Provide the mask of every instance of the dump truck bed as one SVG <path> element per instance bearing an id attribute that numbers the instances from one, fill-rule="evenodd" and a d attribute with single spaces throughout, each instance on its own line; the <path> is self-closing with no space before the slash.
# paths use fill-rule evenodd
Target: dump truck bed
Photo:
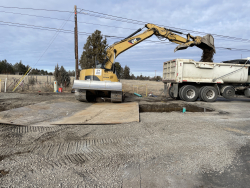
<path id="1" fill-rule="evenodd" d="M 168 83 L 181 83 L 186 82 L 207 83 L 250 83 L 249 64 L 239 64 L 221 63 L 201 62 L 197 62 L 191 59 L 176 59 L 170 61 L 164 62 L 163 67 L 163 82 Z"/>

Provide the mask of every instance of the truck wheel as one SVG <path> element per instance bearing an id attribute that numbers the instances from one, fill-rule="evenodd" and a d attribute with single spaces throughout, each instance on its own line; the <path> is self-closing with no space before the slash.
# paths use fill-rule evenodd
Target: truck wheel
<path id="1" fill-rule="evenodd" d="M 230 99 L 234 97 L 235 95 L 235 91 L 233 87 L 231 86 L 229 86 L 225 88 L 222 94 L 223 97 L 227 99 Z"/>
<path id="2" fill-rule="evenodd" d="M 201 94 L 203 89 L 207 86 L 204 86 L 200 88 L 199 93 L 199 97 L 200 101 L 204 101 L 204 99 L 203 99 Z"/>
<path id="3" fill-rule="evenodd" d="M 217 99 L 218 95 L 217 89 L 211 86 L 205 86 L 202 90 L 201 94 L 202 98 L 205 102 L 213 102 Z"/>
<path id="4" fill-rule="evenodd" d="M 179 96 L 181 100 L 184 100 L 182 94 L 182 90 L 187 86 L 186 85 L 182 86 L 179 90 Z"/>
<path id="5" fill-rule="evenodd" d="M 198 90 L 195 86 L 189 85 L 187 85 L 187 86 L 183 88 L 182 92 L 182 96 L 185 101 L 190 102 L 194 102 L 198 97 Z"/>

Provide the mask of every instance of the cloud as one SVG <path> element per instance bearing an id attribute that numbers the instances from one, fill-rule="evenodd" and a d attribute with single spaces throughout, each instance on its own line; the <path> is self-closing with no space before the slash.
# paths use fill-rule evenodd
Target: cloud
<path id="1" fill-rule="evenodd" d="M 240 38 L 248 38 L 249 34 L 248 11 L 250 7 L 250 3 L 246 1 L 240 0 L 236 3 L 232 0 L 215 1 L 205 0 L 197 1 L 193 0 L 189 1 L 181 0 L 177 1 L 147 0 L 134 1 L 130 0 L 126 1 L 116 1 L 112 0 L 100 1 L 96 0 L 88 1 L 82 1 L 78 0 L 72 1 L 52 1 L 44 0 L 31 4 L 29 0 L 1 0 L 1 6 L 18 7 L 28 7 L 40 9 L 63 10 L 72 11 L 75 5 L 84 12 L 88 10 L 140 21 L 135 24 L 113 20 L 95 17 L 90 15 L 82 14 L 78 14 L 78 31 L 81 32 L 93 33 L 96 29 L 100 30 L 102 34 L 111 36 L 126 37 L 138 29 L 144 27 L 144 24 L 151 23 L 158 25 L 163 25 L 168 28 L 178 28 Z M 43 30 L 32 29 L 3 25 L 0 21 L 0 27 L 1 32 L 0 39 L 1 43 L 0 48 L 0 60 L 5 59 L 9 62 L 13 63 L 21 61 L 25 64 L 28 64 L 34 68 L 53 70 L 56 63 L 63 66 L 67 69 L 73 70 L 75 65 L 74 54 L 74 34 L 59 33 L 47 51 L 43 56 L 39 62 L 37 62 L 44 52 L 48 47 L 56 32 Z M 164 61 L 177 58 L 184 58 L 193 59 L 199 61 L 201 54 L 201 50 L 195 47 L 174 53 L 175 44 L 156 43 L 145 41 L 119 55 L 116 60 L 122 64 L 122 66 L 128 65 L 132 73 L 136 73 L 146 75 L 154 75 L 156 69 L 159 74 L 162 70 L 162 65 Z M 31 14 L 67 20 L 70 14 L 66 12 L 40 11 L 20 9 L 9 9 L 0 7 L 0 20 L 1 21 L 55 28 L 59 28 L 65 22 L 60 20 L 6 13 L 9 12 L 27 14 Z M 216 62 L 243 57 L 250 57 L 249 52 L 233 51 L 218 48 L 213 60 Z M 224 47 L 244 49 L 249 49 L 249 42 L 229 39 L 215 36 L 215 43 L 216 47 Z M 74 15 L 72 14 L 68 22 L 64 25 L 63 29 L 74 31 Z M 82 52 L 82 48 L 86 41 L 88 35 L 79 35 L 79 59 Z M 202 36 L 202 34 L 181 30 L 185 33 Z M 110 45 L 119 39 L 107 38 Z M 111 26 L 115 27 L 109 27 L 87 24 L 81 22 L 91 23 Z M 150 40 L 158 41 L 157 37 L 151 37 Z"/>

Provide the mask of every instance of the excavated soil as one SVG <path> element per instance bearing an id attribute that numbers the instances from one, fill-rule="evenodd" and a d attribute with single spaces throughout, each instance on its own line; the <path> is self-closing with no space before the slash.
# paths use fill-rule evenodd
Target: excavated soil
<path id="1" fill-rule="evenodd" d="M 204 44 L 202 44 L 198 47 L 201 48 L 203 50 L 200 62 L 213 62 L 213 57 L 215 52 L 214 49 Z"/>

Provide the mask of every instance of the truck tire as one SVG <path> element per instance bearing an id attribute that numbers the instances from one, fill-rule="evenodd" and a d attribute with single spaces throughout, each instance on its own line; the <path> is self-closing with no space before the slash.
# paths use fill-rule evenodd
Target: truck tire
<path id="1" fill-rule="evenodd" d="M 182 92 L 182 97 L 184 100 L 188 102 L 192 102 L 196 101 L 198 97 L 198 93 L 199 93 L 197 88 L 196 87 L 191 85 L 188 85 L 183 88 L 181 94 Z"/>
<path id="2" fill-rule="evenodd" d="M 222 94 L 223 97 L 227 99 L 232 99 L 235 95 L 235 91 L 233 87 L 231 86 L 229 86 L 225 88 Z"/>
<path id="3" fill-rule="evenodd" d="M 179 96 L 181 100 L 184 100 L 182 94 L 182 90 L 187 86 L 186 85 L 182 86 L 179 90 Z"/>
<path id="4" fill-rule="evenodd" d="M 244 90 L 244 93 L 245 97 L 250 97 L 250 88 L 248 88 Z"/>
<path id="5" fill-rule="evenodd" d="M 217 99 L 218 95 L 218 93 L 217 89 L 211 86 L 205 86 L 202 90 L 201 94 L 202 98 L 205 102 L 213 102 Z"/>
<path id="6" fill-rule="evenodd" d="M 204 86 L 200 88 L 199 93 L 199 97 L 200 101 L 204 101 L 201 94 L 203 89 L 207 86 Z"/>

